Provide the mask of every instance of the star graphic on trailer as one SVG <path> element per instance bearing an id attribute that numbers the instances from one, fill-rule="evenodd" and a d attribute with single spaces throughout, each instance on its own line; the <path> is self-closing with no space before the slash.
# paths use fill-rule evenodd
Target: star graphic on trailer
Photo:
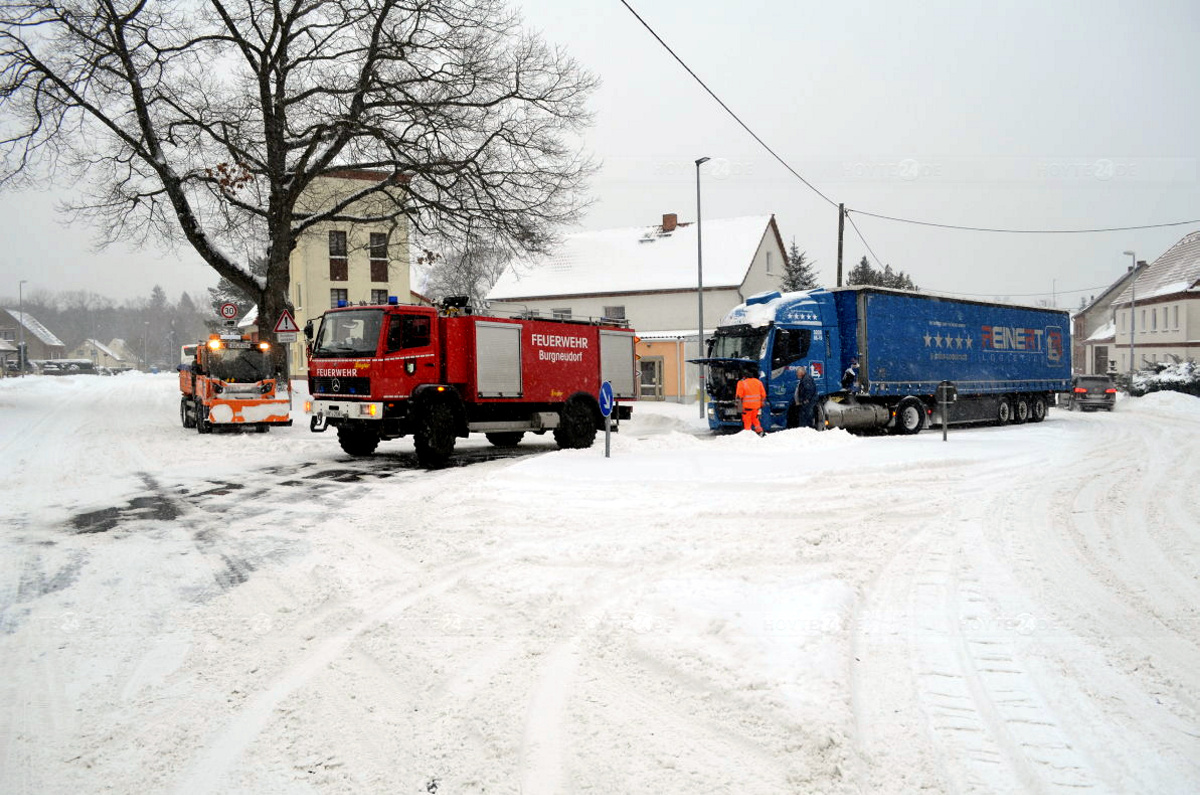
<path id="1" fill-rule="evenodd" d="M 924 340 L 926 347 L 930 347 L 932 338 L 927 331 L 924 336 Z"/>

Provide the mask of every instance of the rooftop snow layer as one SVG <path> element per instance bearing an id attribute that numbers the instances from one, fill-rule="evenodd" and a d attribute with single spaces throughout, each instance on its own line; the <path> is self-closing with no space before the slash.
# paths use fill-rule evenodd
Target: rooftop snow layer
<path id="1" fill-rule="evenodd" d="M 65 347 L 65 344 L 59 339 L 35 318 L 28 314 L 15 309 L 7 309 L 6 311 L 19 323 L 27 330 L 39 339 L 43 344 L 51 346 L 60 346 Z"/>
<path id="2" fill-rule="evenodd" d="M 1162 296 L 1185 292 L 1194 288 L 1200 280 L 1200 230 L 1185 236 L 1146 268 L 1133 284 L 1125 288 L 1115 302 L 1119 304 Z"/>
<path id="3" fill-rule="evenodd" d="M 528 261 L 514 262 L 488 294 L 490 300 L 686 289 L 695 289 L 697 281 L 697 239 L 695 223 L 679 224 L 672 232 L 663 232 L 661 225 L 583 232 L 568 235 L 554 253 Z M 703 280 L 706 287 L 737 287 L 743 282 L 758 248 L 769 227 L 772 215 L 703 220 Z"/>

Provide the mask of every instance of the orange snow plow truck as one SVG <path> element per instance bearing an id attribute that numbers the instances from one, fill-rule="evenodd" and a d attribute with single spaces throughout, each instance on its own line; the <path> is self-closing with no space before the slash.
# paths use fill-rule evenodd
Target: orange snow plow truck
<path id="1" fill-rule="evenodd" d="M 206 341 L 193 346 L 184 346 L 184 351 L 192 353 L 191 359 L 178 365 L 181 391 L 180 416 L 184 428 L 195 428 L 201 435 L 219 427 L 252 428 L 259 432 L 267 432 L 271 426 L 290 426 L 290 394 L 285 381 L 281 386 L 274 373 L 269 343 L 252 341 L 247 337 L 231 334 L 213 335 Z"/>

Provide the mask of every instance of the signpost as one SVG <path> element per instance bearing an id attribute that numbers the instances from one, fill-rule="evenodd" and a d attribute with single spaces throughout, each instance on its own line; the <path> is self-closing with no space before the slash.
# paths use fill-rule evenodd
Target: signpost
<path id="1" fill-rule="evenodd" d="M 605 420 L 605 457 L 610 458 L 611 420 L 611 416 L 615 403 L 614 392 L 610 381 L 603 382 L 599 392 L 599 404 L 601 412 Z"/>
<path id="2" fill-rule="evenodd" d="M 942 381 L 937 388 L 937 398 L 941 407 L 941 411 L 943 435 L 943 441 L 947 441 L 948 412 L 949 404 L 957 400 L 957 392 L 955 384 L 949 381 Z"/>
<path id="3" fill-rule="evenodd" d="M 281 343 L 295 343 L 297 339 L 299 328 L 290 312 L 285 308 L 280 315 L 274 327 L 274 331 L 276 336 L 276 340 Z"/>

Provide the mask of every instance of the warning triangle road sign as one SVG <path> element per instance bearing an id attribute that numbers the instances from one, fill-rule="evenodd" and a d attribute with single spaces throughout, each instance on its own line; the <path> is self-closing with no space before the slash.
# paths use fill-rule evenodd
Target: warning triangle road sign
<path id="1" fill-rule="evenodd" d="M 279 333 L 294 333 L 300 331 L 291 313 L 286 309 L 284 309 L 274 327 L 274 332 Z"/>

